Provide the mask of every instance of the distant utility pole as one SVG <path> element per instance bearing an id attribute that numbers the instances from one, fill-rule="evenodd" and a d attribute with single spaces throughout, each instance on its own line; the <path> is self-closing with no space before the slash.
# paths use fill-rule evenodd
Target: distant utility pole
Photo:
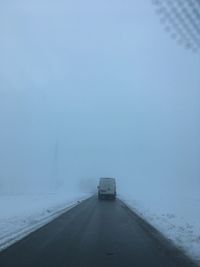
<path id="1" fill-rule="evenodd" d="M 62 182 L 60 178 L 59 167 L 59 143 L 57 139 L 56 142 L 54 146 L 53 153 L 53 185 L 55 185 L 56 189 L 60 188 L 62 184 Z"/>

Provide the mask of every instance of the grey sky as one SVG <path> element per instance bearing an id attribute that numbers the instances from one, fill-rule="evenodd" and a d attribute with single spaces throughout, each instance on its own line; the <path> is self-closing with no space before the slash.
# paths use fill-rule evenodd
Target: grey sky
<path id="1" fill-rule="evenodd" d="M 174 183 L 176 190 L 181 185 L 194 186 L 199 185 L 200 133 L 199 119 L 200 79 L 199 70 L 200 66 L 199 55 L 186 50 L 172 41 L 162 28 L 152 6 L 150 1 L 117 0 L 85 1 L 10 0 L 0 2 L 0 59 L 0 123 L 1 127 L 0 142 L 0 182 L 5 190 L 11 189 L 23 190 L 37 185 L 40 180 L 41 187 L 52 188 L 55 184 L 55 177 L 69 188 L 74 188 L 81 179 L 103 176 L 117 176 L 119 185 L 124 187 L 163 186 Z"/>

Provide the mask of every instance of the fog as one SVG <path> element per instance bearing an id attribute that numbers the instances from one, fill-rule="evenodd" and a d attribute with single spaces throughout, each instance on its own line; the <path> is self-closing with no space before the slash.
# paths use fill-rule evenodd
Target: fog
<path id="1" fill-rule="evenodd" d="M 150 1 L 110 0 L 93 1 L 51 0 L 8 0 L 0 3 L 0 170 L 0 192 L 22 193 L 27 192 L 95 190 L 97 179 L 102 176 L 116 177 L 119 192 L 143 192 L 150 191 L 154 193 L 164 190 L 173 191 L 177 194 L 188 191 L 193 192 L 199 188 L 200 161 L 200 130 L 199 121 L 200 77 L 199 73 L 200 65 L 199 54 L 185 49 L 172 40 L 164 31 Z"/>

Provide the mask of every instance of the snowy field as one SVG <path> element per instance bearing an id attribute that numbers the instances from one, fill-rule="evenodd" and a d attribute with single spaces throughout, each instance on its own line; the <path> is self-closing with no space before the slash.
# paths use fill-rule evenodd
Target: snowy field
<path id="1" fill-rule="evenodd" d="M 134 197 L 131 195 L 123 194 L 119 196 L 129 207 L 146 220 L 161 232 L 169 239 L 173 241 L 176 245 L 178 247 L 183 250 L 200 265 L 200 196 L 183 196 L 185 195 L 177 196 L 169 194 L 168 196 L 162 192 L 163 193 L 155 193 L 151 195 L 147 193 L 143 197 L 139 194 L 136 193 Z"/>
<path id="2" fill-rule="evenodd" d="M 61 214 L 65 211 L 73 207 L 78 204 L 83 200 L 90 196 L 90 194 L 65 194 L 67 195 L 62 194 L 24 195 L 0 195 L 0 250 L 4 249 L 18 240 L 49 222 Z"/>

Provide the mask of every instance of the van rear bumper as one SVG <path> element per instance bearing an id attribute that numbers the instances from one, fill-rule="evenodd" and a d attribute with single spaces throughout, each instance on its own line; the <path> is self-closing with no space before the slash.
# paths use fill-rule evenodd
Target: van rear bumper
<path id="1" fill-rule="evenodd" d="M 101 199 L 115 199 L 116 198 L 116 194 L 106 194 L 98 193 L 98 198 Z"/>

